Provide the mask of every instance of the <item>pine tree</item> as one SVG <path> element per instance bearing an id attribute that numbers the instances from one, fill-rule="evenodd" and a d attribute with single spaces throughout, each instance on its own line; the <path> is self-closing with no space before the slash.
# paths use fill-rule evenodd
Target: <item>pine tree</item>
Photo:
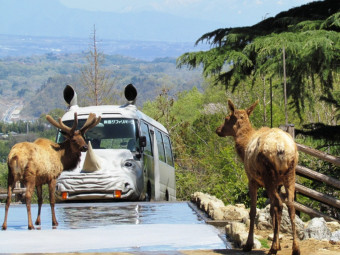
<path id="1" fill-rule="evenodd" d="M 284 47 L 286 53 L 287 91 L 291 103 L 302 119 L 301 112 L 305 106 L 305 101 L 313 96 L 313 90 L 319 85 L 330 102 L 333 98 L 333 89 L 338 80 L 340 53 L 340 1 L 325 0 L 304 5 L 279 14 L 275 17 L 266 19 L 255 25 L 248 27 L 242 27 L 218 29 L 205 34 L 197 40 L 196 44 L 206 41 L 212 46 L 210 50 L 186 53 L 179 57 L 177 61 L 178 68 L 185 65 L 191 68 L 203 66 L 203 73 L 205 77 L 213 77 L 215 84 L 222 83 L 228 89 L 235 90 L 241 82 L 251 77 L 254 80 L 261 76 L 270 77 L 282 77 L 283 64 L 282 57 L 282 51 Z"/>

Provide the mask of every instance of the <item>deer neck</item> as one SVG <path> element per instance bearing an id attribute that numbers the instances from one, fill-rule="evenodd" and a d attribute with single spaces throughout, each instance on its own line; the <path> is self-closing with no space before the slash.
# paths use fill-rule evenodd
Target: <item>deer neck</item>
<path id="1" fill-rule="evenodd" d="M 242 161 L 244 161 L 246 148 L 251 139 L 252 135 L 255 133 L 255 129 L 252 127 L 250 123 L 246 123 L 249 125 L 243 125 L 236 128 L 235 136 L 234 137 L 236 150 Z M 237 125 L 236 123 L 235 127 Z"/>
<path id="2" fill-rule="evenodd" d="M 60 145 L 60 151 L 61 161 L 63 166 L 63 170 L 73 170 L 77 166 L 80 161 L 81 153 L 80 151 L 75 152 L 73 151 L 72 150 L 70 146 L 70 141 L 67 140 L 61 144 Z"/>

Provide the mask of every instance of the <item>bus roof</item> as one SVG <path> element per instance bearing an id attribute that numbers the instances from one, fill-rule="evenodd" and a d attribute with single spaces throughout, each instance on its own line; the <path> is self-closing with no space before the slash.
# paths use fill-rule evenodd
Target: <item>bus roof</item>
<path id="1" fill-rule="evenodd" d="M 80 107 L 76 105 L 70 107 L 68 111 L 62 116 L 62 121 L 73 120 L 75 111 L 77 113 L 78 119 L 86 119 L 90 113 L 94 113 L 98 116 L 100 116 L 103 118 L 125 118 L 143 120 L 147 122 L 155 127 L 168 134 L 168 132 L 164 126 L 160 123 L 138 110 L 136 106 L 132 104 L 128 104 L 124 105 L 106 105 L 94 106 Z"/>

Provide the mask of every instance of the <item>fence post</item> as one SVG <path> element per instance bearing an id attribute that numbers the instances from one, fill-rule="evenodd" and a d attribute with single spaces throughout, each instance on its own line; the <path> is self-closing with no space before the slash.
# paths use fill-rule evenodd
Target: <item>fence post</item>
<path id="1" fill-rule="evenodd" d="M 294 140 L 295 138 L 295 125 L 293 124 L 288 124 L 286 125 L 280 125 L 279 128 L 288 133 L 291 135 Z"/>

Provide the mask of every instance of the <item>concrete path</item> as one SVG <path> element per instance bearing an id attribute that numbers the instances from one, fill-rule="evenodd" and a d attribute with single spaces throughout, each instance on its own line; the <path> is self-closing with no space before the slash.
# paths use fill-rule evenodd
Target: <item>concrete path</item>
<path id="1" fill-rule="evenodd" d="M 158 252 L 162 251 L 173 252 L 181 250 L 206 250 L 225 249 L 226 245 L 219 235 L 219 231 L 212 226 L 205 224 L 186 203 L 112 203 L 110 204 L 91 204 L 57 205 L 57 218 L 59 222 L 59 229 L 52 229 L 49 206 L 45 205 L 42 211 L 42 225 L 40 230 L 27 231 L 27 221 L 26 210 L 24 206 L 11 206 L 9 213 L 8 230 L 0 232 L 0 253 L 47 253 L 94 252 Z M 2 223 L 4 212 L 4 206 L 0 205 L 0 219 Z M 33 220 L 36 212 L 33 212 Z"/>

